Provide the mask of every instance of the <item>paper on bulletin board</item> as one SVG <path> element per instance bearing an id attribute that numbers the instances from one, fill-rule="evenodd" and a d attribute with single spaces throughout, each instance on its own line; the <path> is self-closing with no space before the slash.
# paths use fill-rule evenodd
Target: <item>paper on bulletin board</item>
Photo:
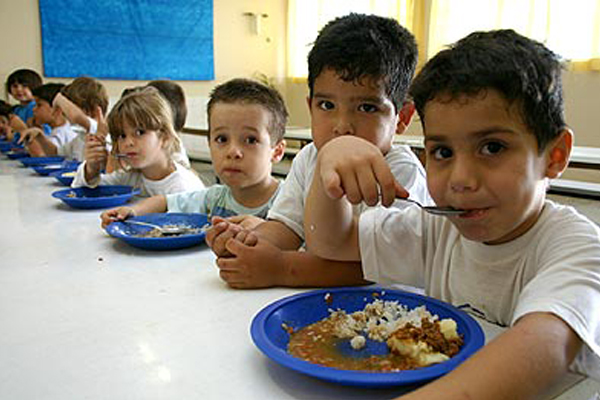
<path id="1" fill-rule="evenodd" d="M 44 72 L 45 77 L 76 77 L 84 75 L 104 79 L 150 80 L 155 79 L 190 80 L 214 80 L 213 29 L 213 0 L 39 0 Z"/>

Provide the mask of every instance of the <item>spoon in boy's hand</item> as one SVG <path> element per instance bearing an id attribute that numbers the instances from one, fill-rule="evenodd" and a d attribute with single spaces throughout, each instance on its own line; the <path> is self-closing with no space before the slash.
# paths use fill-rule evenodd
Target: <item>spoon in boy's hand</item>
<path id="1" fill-rule="evenodd" d="M 420 207 L 424 211 L 429 213 L 433 215 L 450 216 L 457 215 L 461 215 L 467 212 L 466 210 L 458 209 L 448 206 L 425 206 L 418 202 L 412 199 L 406 198 L 397 197 L 397 199 L 413 203 Z"/>

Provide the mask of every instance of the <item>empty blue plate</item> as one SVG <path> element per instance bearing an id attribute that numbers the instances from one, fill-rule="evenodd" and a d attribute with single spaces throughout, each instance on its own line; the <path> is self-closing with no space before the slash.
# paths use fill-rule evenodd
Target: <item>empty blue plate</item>
<path id="1" fill-rule="evenodd" d="M 187 213 L 154 213 L 130 218 L 126 221 L 117 221 L 110 224 L 106 227 L 107 233 L 114 237 L 119 239 L 132 246 L 149 250 L 169 250 L 189 247 L 203 243 L 205 236 L 205 232 L 203 231 L 196 233 L 173 236 L 151 237 L 141 237 L 137 235 L 146 233 L 154 229 L 151 227 L 126 223 L 131 220 L 151 223 L 159 226 L 172 225 L 183 226 L 191 228 L 203 228 L 208 222 L 208 218 L 205 214 Z"/>
<path id="2" fill-rule="evenodd" d="M 135 189 L 131 186 L 115 185 L 99 186 L 95 188 L 82 187 L 78 188 L 65 189 L 54 192 L 52 196 L 59 199 L 68 205 L 74 208 L 89 209 L 96 209 L 113 207 L 121 205 L 129 201 L 134 196 L 140 194 L 140 189 Z"/>
<path id="3" fill-rule="evenodd" d="M 24 166 L 29 167 L 43 165 L 60 163 L 64 161 L 64 157 L 60 156 L 53 156 L 49 157 L 26 157 L 19 160 Z"/>
<path id="4" fill-rule="evenodd" d="M 262 309 L 253 319 L 250 330 L 254 343 L 265 355 L 281 365 L 304 374 L 340 384 L 363 387 L 387 387 L 422 384 L 450 372 L 484 345 L 485 339 L 483 331 L 479 325 L 471 316 L 449 304 L 429 297 L 401 291 L 369 287 L 364 288 L 340 288 L 310 291 L 281 299 Z M 286 352 L 290 334 L 282 327 L 283 323 L 296 330 L 330 316 L 329 310 L 343 309 L 349 313 L 364 309 L 365 305 L 375 300 L 374 293 L 378 293 L 377 299 L 397 301 L 411 309 L 424 305 L 430 313 L 438 315 L 440 319 L 453 318 L 457 324 L 457 330 L 463 337 L 464 343 L 459 353 L 445 362 L 418 369 L 395 372 L 373 372 L 345 370 L 317 365 L 295 357 Z M 325 301 L 326 294 L 330 294 L 329 301 Z M 380 348 L 376 354 L 381 354 Z"/>

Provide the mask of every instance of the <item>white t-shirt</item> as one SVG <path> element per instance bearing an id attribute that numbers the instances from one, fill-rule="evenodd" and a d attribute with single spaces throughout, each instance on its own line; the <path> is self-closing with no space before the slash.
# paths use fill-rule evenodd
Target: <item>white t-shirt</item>
<path id="1" fill-rule="evenodd" d="M 166 177 L 160 180 L 153 180 L 147 179 L 139 170 L 125 171 L 115 171 L 109 174 L 103 174 L 92 182 L 85 181 L 85 161 L 78 168 L 75 178 L 71 186 L 74 188 L 84 186 L 91 187 L 95 187 L 99 185 L 127 185 L 142 189 L 140 196 L 147 197 L 203 189 L 204 185 L 197 175 L 191 170 L 175 162 L 176 170 Z"/>
<path id="2" fill-rule="evenodd" d="M 229 187 L 224 185 L 213 185 L 208 188 L 199 191 L 195 191 L 172 194 L 166 196 L 169 212 L 198 213 L 214 216 L 228 217 L 238 215 L 253 215 L 261 218 L 265 218 L 269 209 L 272 205 L 280 189 L 280 185 L 268 201 L 258 207 L 252 208 L 245 207 L 237 202 L 233 196 Z"/>
<path id="3" fill-rule="evenodd" d="M 303 223 L 305 202 L 310 189 L 317 159 L 317 147 L 312 143 L 303 148 L 294 159 L 290 170 L 283 184 L 281 191 L 269 213 L 268 218 L 280 221 L 294 231 L 298 236 L 304 240 L 304 230 Z M 394 145 L 386 155 L 385 158 L 395 178 L 410 194 L 410 198 L 426 204 L 432 203 L 428 193 L 424 168 L 418 159 L 408 146 L 400 145 Z M 366 205 L 362 204 L 354 208 L 356 213 L 360 213 L 367 209 Z M 403 201 L 395 201 L 394 206 L 400 208 L 406 207 L 408 203 Z"/>
<path id="4" fill-rule="evenodd" d="M 598 307 L 600 303 L 600 228 L 570 207 L 559 205 L 547 200 L 540 218 L 530 230 L 516 239 L 501 245 L 489 245 L 465 239 L 448 219 L 429 215 L 415 207 L 403 210 L 377 208 L 360 215 L 359 236 L 362 266 L 365 279 L 384 285 L 399 283 L 423 287 L 428 295 L 459 306 L 464 306 L 488 321 L 506 326 L 514 324 L 520 317 L 532 312 L 549 312 L 561 318 L 577 333 L 585 344 L 571 366 L 572 371 L 600 379 L 600 314 Z"/>
<path id="5" fill-rule="evenodd" d="M 59 148 L 70 142 L 72 140 L 78 135 L 72 128 L 71 123 L 67 122 L 60 126 L 53 128 L 50 134 L 49 139 L 57 148 Z"/>

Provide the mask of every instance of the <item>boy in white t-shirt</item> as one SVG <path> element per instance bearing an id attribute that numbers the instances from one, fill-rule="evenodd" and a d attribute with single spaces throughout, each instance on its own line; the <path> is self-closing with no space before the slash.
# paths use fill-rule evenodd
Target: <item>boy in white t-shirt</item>
<path id="1" fill-rule="evenodd" d="M 306 209 L 305 222 L 308 250 L 328 259 L 362 260 L 364 279 L 381 284 L 397 283 L 424 286 L 428 295 L 475 310 L 485 319 L 509 328 L 451 373 L 401 398 L 406 399 L 530 399 L 569 370 L 600 378 L 600 315 L 596 304 L 600 304 L 600 231 L 597 226 L 571 208 L 555 204 L 545 198 L 548 180 L 559 176 L 568 164 L 573 137 L 564 120 L 560 59 L 543 45 L 509 30 L 473 33 L 432 58 L 415 79 L 410 92 L 422 121 L 425 141 L 427 179 L 430 192 L 437 205 L 465 210 L 460 216 L 445 217 L 429 215 L 417 207 L 401 210 L 379 207 L 356 218 L 351 214 L 349 201 L 375 203 L 380 193 L 386 206 L 397 196 L 405 197 L 408 192 L 397 183 L 375 147 L 361 144 L 358 138 L 346 137 L 333 140 L 321 150 Z M 352 148 L 353 158 L 340 156 Z"/>
<path id="2" fill-rule="evenodd" d="M 106 88 L 98 80 L 86 76 L 77 78 L 63 88 L 59 94 L 54 98 L 53 105 L 62 109 L 68 120 L 72 123 L 77 135 L 70 143 L 57 149 L 57 153 L 68 158 L 83 161 L 85 158 L 85 143 L 87 134 L 98 134 L 98 121 L 103 120 L 107 112 L 109 103 L 109 97 Z"/>
<path id="3" fill-rule="evenodd" d="M 400 182 L 411 189 L 411 197 L 422 202 L 429 202 L 424 170 L 418 159 L 407 146 L 397 146 L 392 144 L 395 134 L 403 133 L 414 113 L 414 105 L 405 98 L 416 66 L 418 53 L 414 36 L 394 20 L 372 15 L 351 14 L 329 22 L 319 33 L 308 59 L 309 72 L 308 81 L 310 93 L 307 101 L 311 116 L 312 144 L 304 147 L 294 159 L 291 169 L 283 185 L 282 190 L 268 216 L 268 222 L 258 225 L 254 232 L 261 240 L 254 246 L 230 239 L 237 235 L 247 235 L 246 227 L 222 221 L 207 233 L 207 242 L 219 257 L 217 261 L 222 279 L 235 288 L 256 288 L 274 286 L 323 286 L 338 285 L 355 281 L 356 271 L 360 271 L 360 263 L 338 263 L 323 259 L 299 250 L 304 242 L 303 218 L 306 198 L 314 170 L 318 152 L 328 142 L 338 136 L 354 136 L 363 138 L 377 147 Z M 341 269 L 338 276 L 329 275 L 328 271 L 339 271 L 332 264 Z M 365 208 L 357 206 L 356 212 L 360 214 Z M 352 158 L 352 151 L 343 155 Z"/>
<path id="4" fill-rule="evenodd" d="M 35 88 L 32 92 L 36 103 L 33 109 L 34 118 L 38 124 L 48 124 L 52 128 L 50 135 L 46 136 L 41 128 L 37 127 L 29 128 L 22 132 L 19 142 L 25 144 L 26 148 L 30 155 L 36 157 L 57 155 L 57 149 L 67 144 L 77 136 L 70 123 L 65 117 L 61 108 L 53 106 L 53 100 L 64 86 L 64 84 L 54 83 L 48 83 Z"/>
<path id="5" fill-rule="evenodd" d="M 282 97 L 276 90 L 257 82 L 245 79 L 233 79 L 218 86 L 212 91 L 207 107 L 209 130 L 208 142 L 214 170 L 221 183 L 205 189 L 153 196 L 130 207 L 120 207 L 104 212 L 101 216 L 103 227 L 116 220 L 122 220 L 132 216 L 161 212 L 199 213 L 225 218 L 243 214 L 258 218 L 254 221 L 258 223 L 265 218 L 279 191 L 279 181 L 271 175 L 272 164 L 280 161 L 284 154 L 285 144 L 283 137 L 288 114 Z"/>

